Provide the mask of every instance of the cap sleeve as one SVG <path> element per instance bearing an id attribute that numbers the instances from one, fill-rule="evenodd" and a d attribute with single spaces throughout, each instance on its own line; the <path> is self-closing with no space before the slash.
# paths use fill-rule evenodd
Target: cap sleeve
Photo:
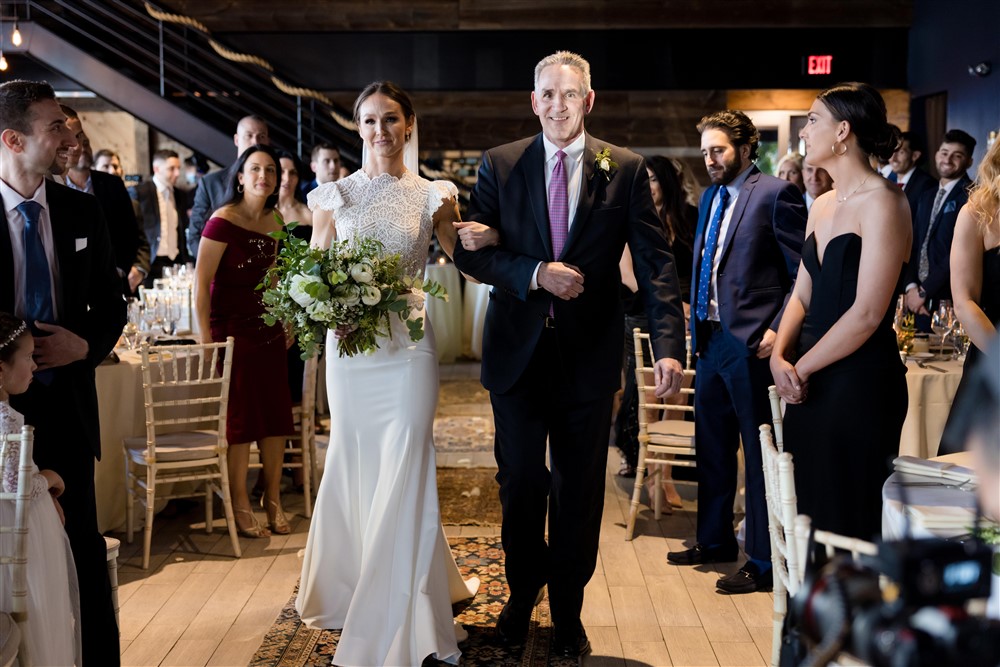
<path id="1" fill-rule="evenodd" d="M 457 197 L 458 193 L 457 187 L 451 181 L 441 180 L 437 180 L 430 183 L 428 195 L 427 213 L 432 216 L 439 210 L 445 200 Z"/>
<path id="2" fill-rule="evenodd" d="M 344 204 L 342 196 L 336 182 L 329 182 L 321 185 L 309 192 L 307 196 L 307 205 L 311 211 L 322 210 L 337 212 Z"/>

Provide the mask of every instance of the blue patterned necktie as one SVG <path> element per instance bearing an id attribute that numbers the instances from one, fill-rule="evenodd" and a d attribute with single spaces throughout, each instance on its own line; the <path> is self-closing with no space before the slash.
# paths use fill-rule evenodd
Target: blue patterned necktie
<path id="1" fill-rule="evenodd" d="M 55 318 L 52 300 L 52 290 L 50 269 L 39 230 L 39 219 L 42 208 L 36 201 L 26 200 L 16 207 L 24 218 L 23 243 L 25 260 L 24 273 L 25 318 L 30 326 L 34 326 L 35 321 L 53 323 Z"/>
<path id="2" fill-rule="evenodd" d="M 709 224 L 705 237 L 704 248 L 699 271 L 698 288 L 696 303 L 696 316 L 698 320 L 705 320 L 707 316 L 710 286 L 715 254 L 720 234 L 721 223 L 727 207 L 729 199 L 728 189 L 724 186 L 719 186 L 719 204 Z"/>

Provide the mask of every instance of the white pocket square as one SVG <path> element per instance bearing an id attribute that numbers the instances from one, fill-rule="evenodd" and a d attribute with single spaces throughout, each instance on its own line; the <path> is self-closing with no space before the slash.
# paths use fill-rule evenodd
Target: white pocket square
<path id="1" fill-rule="evenodd" d="M 75 248 L 77 252 L 84 250 L 88 244 L 88 240 L 86 236 L 81 238 L 75 238 Z"/>

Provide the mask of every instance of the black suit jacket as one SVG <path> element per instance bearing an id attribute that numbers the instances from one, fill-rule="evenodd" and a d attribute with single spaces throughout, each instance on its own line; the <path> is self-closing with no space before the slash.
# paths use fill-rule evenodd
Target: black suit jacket
<path id="1" fill-rule="evenodd" d="M 644 161 L 638 155 L 587 135 L 579 201 L 561 257 L 553 257 L 550 237 L 544 171 L 545 150 L 541 134 L 486 151 L 471 198 L 468 217 L 499 230 L 501 245 L 471 252 L 456 246 L 455 263 L 464 272 L 493 287 L 485 322 L 482 382 L 488 390 L 505 394 L 525 372 L 541 335 L 545 319 L 552 304 L 562 359 L 562 378 L 578 400 L 590 400 L 614 392 L 620 384 L 622 307 L 619 295 L 620 273 L 617 266 L 626 241 L 630 247 L 638 284 L 647 305 L 653 348 L 657 358 L 684 359 L 684 321 L 674 260 L 653 207 Z M 579 267 L 585 277 L 583 294 L 572 300 L 557 299 L 544 289 L 530 290 L 531 277 L 539 262 L 561 261 Z M 610 181 L 595 169 L 595 154 L 607 147 L 618 166 Z"/>
<path id="2" fill-rule="evenodd" d="M 916 283 L 926 291 L 926 300 L 951 299 L 950 272 L 950 253 L 957 215 L 968 199 L 968 190 L 972 183 L 967 174 L 963 174 L 944 201 L 931 229 L 930 218 L 938 188 L 927 190 L 918 203 L 910 260 L 908 264 L 904 285 Z M 920 252 L 929 228 L 931 236 L 928 245 L 928 264 L 929 272 L 925 281 L 919 281 L 919 264 Z"/>
<path id="3" fill-rule="evenodd" d="M 918 205 L 920 200 L 928 190 L 932 190 L 936 191 L 936 181 L 926 172 L 922 169 L 916 167 L 904 186 L 903 191 L 906 196 L 911 212 L 911 219 L 915 222 Z"/>
<path id="4" fill-rule="evenodd" d="M 103 213 L 95 197 L 49 181 L 45 185 L 59 271 L 57 298 L 58 324 L 86 340 L 89 346 L 88 358 L 56 369 L 51 385 L 44 388 L 33 382 L 25 394 L 11 397 L 12 406 L 24 414 L 29 425 L 40 419 L 57 419 L 62 423 L 63 441 L 48 443 L 49 447 L 77 448 L 83 442 L 99 460 L 101 452 L 96 389 L 94 379 L 95 368 L 113 348 L 126 321 L 126 308 Z M 15 301 L 12 247 L 4 206 L 0 208 L 4 232 L 0 233 L 0 310 L 14 312 Z"/>
<path id="5" fill-rule="evenodd" d="M 104 212 L 113 249 L 116 265 L 126 276 L 133 266 L 148 274 L 150 267 L 150 245 L 145 233 L 136 217 L 131 198 L 123 181 L 116 176 L 91 169 L 90 175 L 94 193 Z"/>
<path id="6" fill-rule="evenodd" d="M 201 179 L 195 192 L 189 224 L 187 230 L 187 249 L 192 260 L 196 260 L 202 233 L 208 220 L 213 213 L 224 204 L 227 191 L 227 175 L 230 169 L 225 169 L 207 174 Z"/>
<path id="7" fill-rule="evenodd" d="M 806 209 L 800 192 L 790 183 L 762 173 L 753 165 L 735 202 L 726 238 L 718 240 L 723 248 L 717 276 L 717 290 L 721 325 L 746 347 L 748 356 L 755 353 L 767 328 L 777 330 L 798 270 L 806 225 Z M 698 293 L 700 267 L 706 228 L 717 188 L 713 186 L 704 191 L 699 207 L 699 218 L 694 247 L 693 273 L 691 287 L 692 307 Z M 692 348 L 698 350 L 698 337 L 705 333 L 692 315 Z"/>
<path id="8" fill-rule="evenodd" d="M 155 261 L 156 253 L 160 242 L 161 226 L 158 195 L 154 181 L 150 179 L 130 188 L 130 195 L 138 202 L 140 206 L 145 234 L 149 243 L 151 259 Z M 186 231 L 188 226 L 187 207 L 187 193 L 174 186 L 173 191 L 173 198 L 178 218 L 177 240 L 178 248 L 178 254 L 174 261 L 182 263 L 192 259 L 187 250 Z"/>

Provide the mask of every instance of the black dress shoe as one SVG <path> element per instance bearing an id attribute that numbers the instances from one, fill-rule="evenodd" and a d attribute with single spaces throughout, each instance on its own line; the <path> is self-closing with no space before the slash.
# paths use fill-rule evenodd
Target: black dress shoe
<path id="1" fill-rule="evenodd" d="M 523 644 L 526 638 L 533 608 L 541 602 L 544 594 L 544 588 L 540 588 L 535 598 L 524 603 L 520 598 L 511 597 L 504 606 L 498 618 L 494 631 L 494 636 L 498 643 L 509 648 L 517 647 Z"/>
<path id="2" fill-rule="evenodd" d="M 698 543 L 691 548 L 678 552 L 668 552 L 667 557 L 668 562 L 679 565 L 696 565 L 721 562 L 736 562 L 739 553 L 737 545 L 708 547 Z"/>
<path id="3" fill-rule="evenodd" d="M 576 632 L 571 632 L 564 636 L 556 629 L 555 635 L 553 639 L 551 650 L 554 655 L 567 658 L 577 658 L 588 654 L 591 650 L 591 646 L 586 634 L 581 626 Z"/>
<path id="4" fill-rule="evenodd" d="M 719 579 L 717 583 L 717 588 L 725 592 L 733 594 L 741 594 L 762 591 L 771 591 L 773 586 L 773 570 L 769 568 L 766 572 L 762 573 L 754 563 L 749 561 L 735 573 Z"/>

